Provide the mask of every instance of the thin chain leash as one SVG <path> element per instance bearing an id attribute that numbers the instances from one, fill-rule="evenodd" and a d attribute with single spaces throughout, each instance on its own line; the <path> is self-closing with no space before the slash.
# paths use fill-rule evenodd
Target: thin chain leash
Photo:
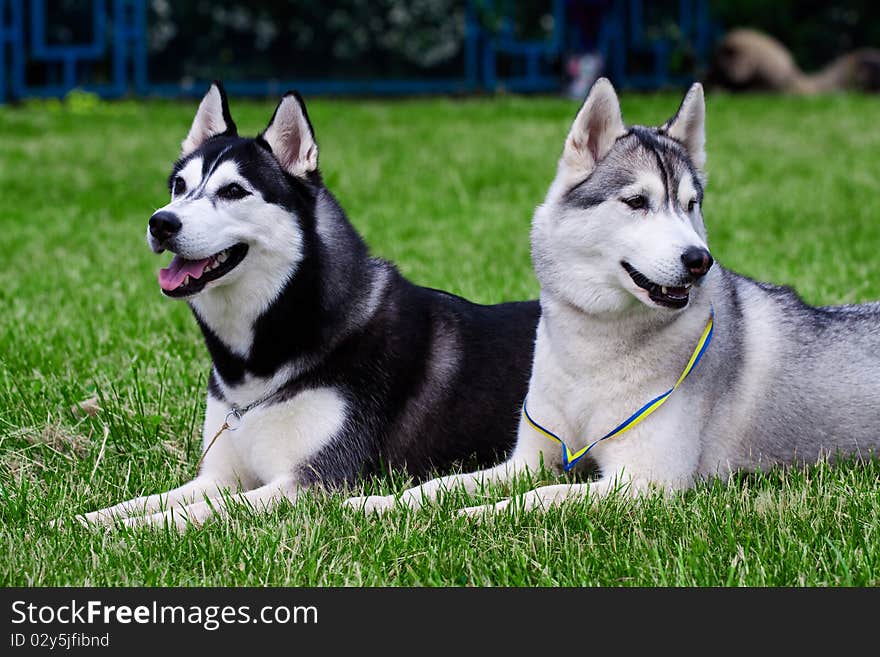
<path id="1" fill-rule="evenodd" d="M 245 414 L 254 408 L 268 401 L 279 392 L 277 390 L 263 397 L 242 408 L 238 408 L 234 404 L 231 411 L 227 413 L 223 423 L 214 435 L 202 453 L 197 463 L 195 470 L 196 477 L 198 475 L 200 468 L 209 452 L 212 448 L 219 437 L 226 431 L 235 431 L 239 428 L 241 421 Z M 230 424 L 230 416 L 236 419 L 234 425 Z"/>

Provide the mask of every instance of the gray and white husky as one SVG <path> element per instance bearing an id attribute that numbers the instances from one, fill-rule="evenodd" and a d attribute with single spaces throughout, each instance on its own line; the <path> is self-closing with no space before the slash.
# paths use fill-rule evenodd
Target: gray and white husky
<path id="1" fill-rule="evenodd" d="M 674 117 L 658 128 L 624 125 L 614 87 L 605 79 L 596 82 L 568 134 L 556 176 L 543 203 L 535 212 L 532 231 L 533 261 L 541 287 L 541 316 L 525 413 L 521 417 L 515 451 L 505 464 L 480 472 L 435 480 L 405 492 L 400 501 L 415 508 L 445 488 L 460 487 L 473 492 L 484 482 L 503 480 L 541 464 L 560 470 L 568 464 L 555 434 L 574 455 L 595 442 L 590 454 L 601 475 L 592 483 L 553 485 L 534 489 L 517 500 L 525 508 L 548 507 L 568 498 L 603 495 L 620 486 L 635 495 L 655 486 L 666 491 L 687 488 L 702 479 L 770 466 L 814 463 L 818 458 L 845 455 L 867 458 L 880 448 L 880 303 L 818 308 L 808 306 L 790 289 L 754 281 L 714 265 L 703 224 L 705 108 L 702 86 L 694 84 Z M 600 440 L 642 408 L 672 389 L 693 358 L 700 361 L 656 410 L 614 437 Z M 370 510 L 386 509 L 395 503 L 393 496 L 350 499 L 349 504 Z M 709 339 L 700 359 L 697 349 Z M 492 506 L 466 510 L 474 513 Z"/>
<path id="2" fill-rule="evenodd" d="M 422 480 L 434 470 L 449 471 L 458 460 L 473 459 L 485 466 L 505 459 L 515 440 L 518 409 L 526 392 L 540 306 L 536 301 L 479 306 L 454 295 L 410 284 L 390 263 L 369 257 L 367 248 L 324 183 L 318 169 L 318 147 L 303 101 L 295 92 L 284 96 L 265 130 L 255 138 L 239 138 L 221 84 L 215 83 L 203 98 L 169 180 L 171 200 L 150 217 L 146 238 L 154 252 L 173 251 L 172 263 L 158 274 L 164 295 L 187 300 L 202 331 L 213 365 L 207 392 L 202 463 L 195 479 L 174 490 L 131 500 L 85 515 L 85 522 L 123 521 L 128 524 L 199 523 L 213 513 L 224 512 L 229 499 L 242 500 L 259 509 L 296 497 L 307 486 L 342 487 L 373 471 L 394 467 Z"/>

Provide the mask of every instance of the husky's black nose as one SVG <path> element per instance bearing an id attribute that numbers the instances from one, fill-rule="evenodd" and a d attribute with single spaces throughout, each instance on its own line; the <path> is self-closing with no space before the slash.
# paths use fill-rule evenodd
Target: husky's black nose
<path id="1" fill-rule="evenodd" d="M 172 237 L 180 231 L 182 224 L 178 217 L 173 213 L 166 211 L 160 211 L 153 214 L 149 220 L 149 230 L 152 236 L 161 242 Z"/>
<path id="2" fill-rule="evenodd" d="M 714 261 L 708 250 L 698 247 L 690 247 L 685 251 L 681 257 L 683 264 L 692 275 L 696 277 L 701 277 L 705 275 L 713 265 Z"/>

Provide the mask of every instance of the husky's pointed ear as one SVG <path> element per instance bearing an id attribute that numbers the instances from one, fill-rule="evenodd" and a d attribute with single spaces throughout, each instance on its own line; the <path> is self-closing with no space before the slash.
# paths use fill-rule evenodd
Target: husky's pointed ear
<path id="1" fill-rule="evenodd" d="M 318 148 L 304 102 L 298 92 L 290 91 L 283 97 L 267 127 L 260 136 L 268 145 L 281 166 L 291 175 L 302 177 L 316 170 L 318 165 Z"/>
<path id="2" fill-rule="evenodd" d="M 569 173 L 581 176 L 588 174 L 595 166 L 610 150 L 616 139 L 625 132 L 619 103 L 615 90 L 607 78 L 599 78 L 593 85 L 582 107 L 576 117 L 566 141 L 560 166 L 566 168 Z"/>
<path id="3" fill-rule="evenodd" d="M 214 81 L 200 103 L 188 135 L 182 143 L 181 157 L 185 157 L 197 149 L 206 141 L 212 137 L 224 134 L 235 136 L 237 132 L 237 128 L 230 115 L 227 97 L 222 85 L 219 81 Z"/>
<path id="4" fill-rule="evenodd" d="M 669 136 L 682 143 L 697 169 L 702 170 L 706 162 L 705 143 L 705 104 L 703 88 L 700 83 L 693 83 L 676 113 L 662 128 Z"/>

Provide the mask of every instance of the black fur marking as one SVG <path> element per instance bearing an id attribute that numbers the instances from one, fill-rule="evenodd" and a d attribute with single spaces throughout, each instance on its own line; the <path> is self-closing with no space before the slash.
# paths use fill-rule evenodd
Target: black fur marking
<path id="1" fill-rule="evenodd" d="M 661 178 L 664 188 L 664 199 L 666 203 L 670 203 L 670 188 L 672 184 L 670 173 L 664 163 L 664 156 L 669 152 L 658 138 L 656 131 L 638 126 L 635 126 L 630 129 L 630 134 L 634 135 L 645 149 L 654 155 L 658 168 L 661 173 Z"/>
<path id="2" fill-rule="evenodd" d="M 219 386 L 215 372 L 213 370 L 209 376 L 207 385 L 208 389 L 209 395 L 221 401 L 225 401 L 225 396 Z"/>
<path id="3" fill-rule="evenodd" d="M 575 188 L 568 193 L 566 200 L 573 205 L 582 209 L 588 209 L 598 205 L 608 200 L 608 196 L 604 194 L 587 191 L 584 193 L 575 193 Z M 625 185 L 617 185 L 618 188 Z"/>
<path id="4" fill-rule="evenodd" d="M 229 157 L 224 157 L 226 149 L 233 147 L 237 144 L 242 145 L 248 141 L 237 137 L 226 137 L 222 135 L 211 137 L 198 151 L 202 157 L 202 161 L 201 180 L 199 185 L 192 190 L 188 190 L 189 195 L 205 183 L 207 178 L 220 165 L 221 159 L 232 159 Z"/>
<path id="5" fill-rule="evenodd" d="M 665 201 L 670 202 L 677 191 L 677 184 L 681 180 L 682 168 L 690 175 L 697 195 L 697 202 L 702 203 L 704 192 L 700 176 L 697 170 L 683 145 L 678 141 L 671 137 L 661 128 L 648 128 L 641 126 L 633 126 L 626 134 L 635 136 L 641 146 L 654 155 L 661 173 L 665 191 Z"/>
<path id="6" fill-rule="evenodd" d="M 222 116 L 227 127 L 226 131 L 221 135 L 231 137 L 237 136 L 237 127 L 231 116 L 229 108 L 227 95 L 221 81 L 219 80 L 214 80 L 213 85 L 218 89 L 221 99 Z"/>

